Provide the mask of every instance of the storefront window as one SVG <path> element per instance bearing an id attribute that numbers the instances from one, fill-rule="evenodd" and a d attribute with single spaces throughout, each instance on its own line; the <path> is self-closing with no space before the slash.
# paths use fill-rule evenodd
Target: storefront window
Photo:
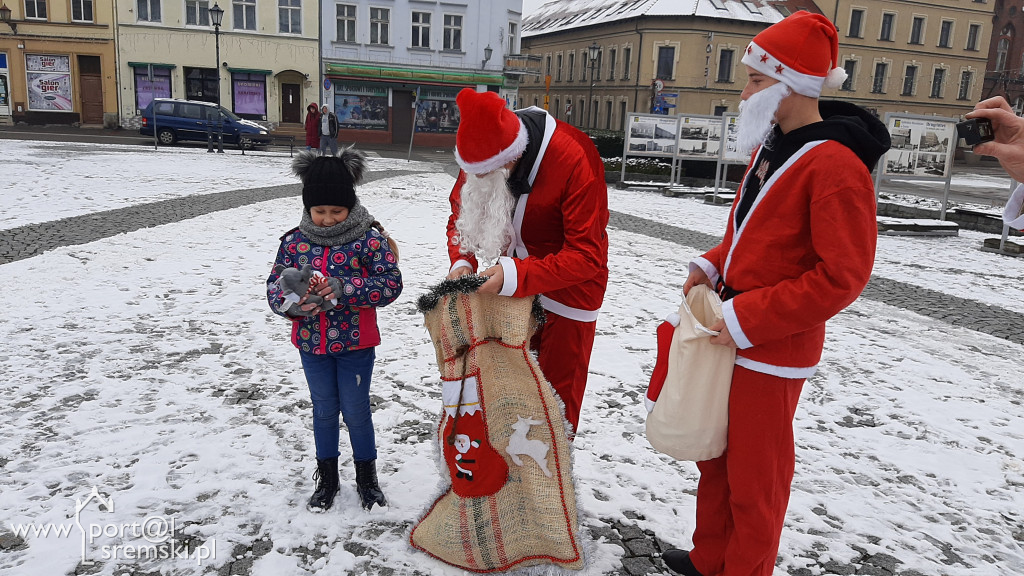
<path id="1" fill-rule="evenodd" d="M 150 79 L 148 68 L 142 67 L 138 67 L 134 69 L 136 100 L 136 106 L 139 111 L 143 110 L 155 98 L 171 98 L 171 76 L 170 69 L 166 68 L 154 68 L 152 71 L 152 77 Z"/>
<path id="2" fill-rule="evenodd" d="M 47 55 L 25 54 L 28 86 L 28 109 L 35 111 L 72 111 L 72 104 L 71 79 L 69 61 L 69 56 L 63 55 Z"/>
<path id="3" fill-rule="evenodd" d="M 213 103 L 217 103 L 218 73 L 216 69 L 200 68 L 194 68 L 184 67 L 186 95 L 187 100 L 195 100 Z"/>
<path id="4" fill-rule="evenodd" d="M 388 101 L 386 89 L 369 86 L 335 84 L 334 111 L 337 116 L 340 128 L 347 129 L 378 130 L 388 130 Z"/>
<path id="5" fill-rule="evenodd" d="M 232 109 L 235 113 L 243 118 L 258 120 L 266 120 L 266 75 L 251 73 L 232 73 L 232 93 L 233 105 Z"/>
<path id="6" fill-rule="evenodd" d="M 420 97 L 417 106 L 415 125 L 415 131 L 419 133 L 437 133 L 454 134 L 457 130 L 460 118 L 458 109 L 455 105 L 455 97 L 458 91 L 457 89 L 432 88 L 421 90 Z"/>

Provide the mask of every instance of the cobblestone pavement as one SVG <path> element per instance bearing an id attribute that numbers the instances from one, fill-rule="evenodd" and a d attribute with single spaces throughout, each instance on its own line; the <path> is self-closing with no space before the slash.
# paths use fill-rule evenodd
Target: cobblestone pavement
<path id="1" fill-rule="evenodd" d="M 139 229 L 181 221 L 205 214 L 301 193 L 299 184 L 247 189 L 174 199 L 0 231 L 0 264 L 32 257 L 55 247 L 80 244 Z M 1015 343 L 1024 343 L 1023 314 L 875 276 L 861 297 L 881 301 L 952 324 L 982 331 Z M 671 573 L 661 560 L 661 553 L 669 547 L 657 534 L 639 528 L 635 521 L 644 518 L 635 512 L 625 511 L 626 520 L 600 519 L 601 524 L 588 526 L 592 537 L 620 545 L 623 550 L 622 565 L 616 574 L 634 576 L 652 573 Z M 612 227 L 703 250 L 719 242 L 719 237 L 612 211 L 610 223 Z M 853 562 L 841 564 L 830 559 L 818 567 L 828 575 L 924 576 L 914 571 L 899 570 L 900 560 L 884 554 L 872 554 L 866 550 Z M 223 565 L 216 573 L 222 576 L 250 574 L 254 560 L 273 549 L 273 542 L 265 539 L 231 551 L 234 560 Z M 354 555 L 368 558 L 353 574 L 394 574 L 393 569 L 374 566 L 370 559 L 377 553 L 350 542 L 345 548 Z M 12 534 L 0 532 L 0 552 L 20 549 L 26 543 Z M 367 174 L 368 181 L 393 177 L 413 171 L 391 171 Z M 374 530 L 404 533 L 410 526 L 378 524 Z M 303 552 L 310 564 L 325 554 L 318 546 Z M 120 568 L 125 576 L 145 576 L 135 567 L 127 565 Z M 801 567 L 790 576 L 810 576 L 816 572 Z M 96 567 L 80 566 L 75 574 L 90 574 Z M 187 538 L 182 532 L 176 540 L 177 545 L 185 545 Z M 239 397 L 234 402 L 246 402 L 249 398 Z"/>

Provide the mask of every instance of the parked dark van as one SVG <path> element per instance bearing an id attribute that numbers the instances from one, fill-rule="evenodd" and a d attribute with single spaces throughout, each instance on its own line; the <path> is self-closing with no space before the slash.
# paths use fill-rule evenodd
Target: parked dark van
<path id="1" fill-rule="evenodd" d="M 159 98 L 152 101 L 143 111 L 140 132 L 143 136 L 154 136 L 154 108 L 157 114 L 155 125 L 160 144 L 169 145 L 179 141 L 195 141 L 206 142 L 208 137 L 208 125 L 212 125 L 213 137 L 217 138 L 218 109 L 223 120 L 223 142 L 249 148 L 255 145 L 267 144 L 270 140 L 267 129 L 259 124 L 239 117 L 222 106 L 208 102 Z"/>

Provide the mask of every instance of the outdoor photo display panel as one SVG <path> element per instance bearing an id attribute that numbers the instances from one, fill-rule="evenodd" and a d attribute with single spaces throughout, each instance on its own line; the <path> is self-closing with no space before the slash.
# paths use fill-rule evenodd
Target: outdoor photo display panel
<path id="1" fill-rule="evenodd" d="M 720 149 L 723 124 L 723 118 L 719 116 L 680 116 L 679 121 L 677 148 L 677 155 L 681 157 L 714 160 L 718 158 Z"/>
<path id="2" fill-rule="evenodd" d="M 956 143 L 955 119 L 889 115 L 886 121 L 892 144 L 883 161 L 882 167 L 884 176 L 897 177 L 911 176 L 944 179 L 950 175 L 952 156 L 951 152 Z"/>
<path id="3" fill-rule="evenodd" d="M 626 134 L 626 156 L 659 156 L 670 157 L 676 154 L 678 117 L 672 116 L 668 117 L 659 115 L 630 114 Z"/>
<path id="4" fill-rule="evenodd" d="M 388 99 L 386 89 L 381 89 L 374 87 L 350 86 L 335 84 L 334 91 L 334 111 L 337 116 L 340 129 L 349 129 L 388 130 Z"/>

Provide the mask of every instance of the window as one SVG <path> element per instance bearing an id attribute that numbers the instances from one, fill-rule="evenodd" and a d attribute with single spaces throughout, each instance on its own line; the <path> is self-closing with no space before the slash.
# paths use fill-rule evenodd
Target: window
<path id="1" fill-rule="evenodd" d="M 734 50 L 721 50 L 719 58 L 717 80 L 719 82 L 732 82 L 732 77 Z"/>
<path id="2" fill-rule="evenodd" d="M 623 79 L 629 79 L 630 75 L 631 59 L 631 47 L 625 47 L 623 54 Z"/>
<path id="3" fill-rule="evenodd" d="M 186 0 L 185 8 L 186 10 L 186 25 L 203 26 L 210 26 L 209 11 L 209 2 L 205 0 Z"/>
<path id="4" fill-rule="evenodd" d="M 558 53 L 557 57 L 556 80 L 560 82 L 562 79 L 563 55 Z"/>
<path id="5" fill-rule="evenodd" d="M 848 37 L 855 37 L 859 38 L 862 37 L 862 27 L 864 12 L 862 9 L 851 10 L 850 23 L 848 34 Z"/>
<path id="6" fill-rule="evenodd" d="M 237 30 L 256 30 L 256 0 L 232 0 L 233 14 L 232 12 L 233 28 Z"/>
<path id="7" fill-rule="evenodd" d="M 880 62 L 876 64 L 872 84 L 872 93 L 885 93 L 885 82 L 888 71 L 888 63 Z"/>
<path id="8" fill-rule="evenodd" d="M 906 66 L 903 88 L 901 94 L 904 96 L 912 96 L 914 92 L 918 67 L 914 65 Z"/>
<path id="9" fill-rule="evenodd" d="M 443 50 L 462 51 L 462 35 L 463 15 L 458 15 L 444 14 Z"/>
<path id="10" fill-rule="evenodd" d="M 28 19 L 46 19 L 47 15 L 46 4 L 45 0 L 25 0 L 25 17 Z"/>
<path id="11" fill-rule="evenodd" d="M 389 45 L 389 31 L 390 9 L 384 8 L 376 8 L 370 7 L 370 44 L 385 45 Z"/>
<path id="12" fill-rule="evenodd" d="M 598 51 L 596 61 L 592 63 L 592 68 L 591 68 L 593 77 L 592 80 L 601 80 L 602 73 L 601 72 L 603 64 L 603 51 Z"/>
<path id="13" fill-rule="evenodd" d="M 674 47 L 666 46 L 658 47 L 657 71 L 656 78 L 665 79 L 672 79 L 674 75 Z"/>
<path id="14" fill-rule="evenodd" d="M 265 120 L 267 112 L 266 99 L 266 76 L 261 74 L 245 73 L 232 73 L 232 110 L 241 117 L 253 120 Z"/>
<path id="15" fill-rule="evenodd" d="M 94 20 L 93 11 L 93 0 L 72 0 L 72 20 L 78 22 L 91 22 Z"/>
<path id="16" fill-rule="evenodd" d="M 856 70 L 856 60 L 845 60 L 843 67 L 848 76 L 841 87 L 841 90 L 850 91 L 854 90 L 854 82 Z"/>
<path id="17" fill-rule="evenodd" d="M 893 27 L 894 29 L 895 14 L 889 13 L 884 13 L 882 17 L 881 28 L 879 38 L 879 40 L 886 41 L 892 41 Z"/>
<path id="18" fill-rule="evenodd" d="M 953 21 L 947 20 L 943 20 L 941 24 L 938 47 L 951 47 Z"/>
<path id="19" fill-rule="evenodd" d="M 1001 72 L 1006 70 L 1007 58 L 1008 50 L 1010 42 L 1008 38 L 1001 38 L 997 44 L 997 49 L 995 69 L 996 72 Z"/>
<path id="20" fill-rule="evenodd" d="M 412 36 L 411 47 L 430 48 L 430 24 L 431 14 L 427 12 L 412 12 Z"/>
<path id="21" fill-rule="evenodd" d="M 161 9 L 160 0 L 137 0 L 137 21 L 156 22 L 161 21 Z"/>
<path id="22" fill-rule="evenodd" d="M 136 108 L 141 111 L 155 98 L 171 98 L 171 71 L 167 68 L 153 68 L 151 79 L 148 67 L 135 67 L 134 73 L 136 100 Z"/>
<path id="23" fill-rule="evenodd" d="M 943 86 L 945 78 L 945 74 L 946 70 L 941 68 L 936 68 L 934 71 L 931 92 L 930 97 L 935 98 L 942 98 Z"/>
<path id="24" fill-rule="evenodd" d="M 923 38 L 925 19 L 924 17 L 916 16 L 913 18 L 912 25 L 911 34 L 909 42 L 911 44 L 923 44 Z"/>
<path id="25" fill-rule="evenodd" d="M 617 51 L 615 48 L 609 48 L 609 61 L 608 80 L 615 80 L 615 71 L 617 63 L 616 61 Z"/>
<path id="26" fill-rule="evenodd" d="M 575 53 L 570 52 L 568 59 L 568 72 L 567 81 L 573 81 L 574 74 L 575 58 Z"/>
<path id="27" fill-rule="evenodd" d="M 961 79 L 958 94 L 958 100 L 969 100 L 970 87 L 973 80 L 973 72 L 965 70 L 961 74 Z"/>
<path id="28" fill-rule="evenodd" d="M 186 99 L 215 103 L 217 101 L 218 71 L 215 69 L 201 68 L 189 68 L 187 67 L 183 69 L 185 79 Z"/>
<path id="29" fill-rule="evenodd" d="M 982 25 L 973 23 L 969 25 L 968 37 L 966 47 L 967 50 L 974 51 L 978 51 L 978 41 Z"/>
<path id="30" fill-rule="evenodd" d="M 287 34 L 301 34 L 301 0 L 278 0 L 279 8 L 279 32 Z"/>
<path id="31" fill-rule="evenodd" d="M 518 54 L 517 44 L 518 34 L 518 25 L 514 22 L 509 22 L 508 45 L 508 49 L 507 54 Z"/>
<path id="32" fill-rule="evenodd" d="M 356 5 L 337 4 L 336 7 L 336 16 L 337 26 L 336 41 L 352 43 L 356 42 Z"/>

